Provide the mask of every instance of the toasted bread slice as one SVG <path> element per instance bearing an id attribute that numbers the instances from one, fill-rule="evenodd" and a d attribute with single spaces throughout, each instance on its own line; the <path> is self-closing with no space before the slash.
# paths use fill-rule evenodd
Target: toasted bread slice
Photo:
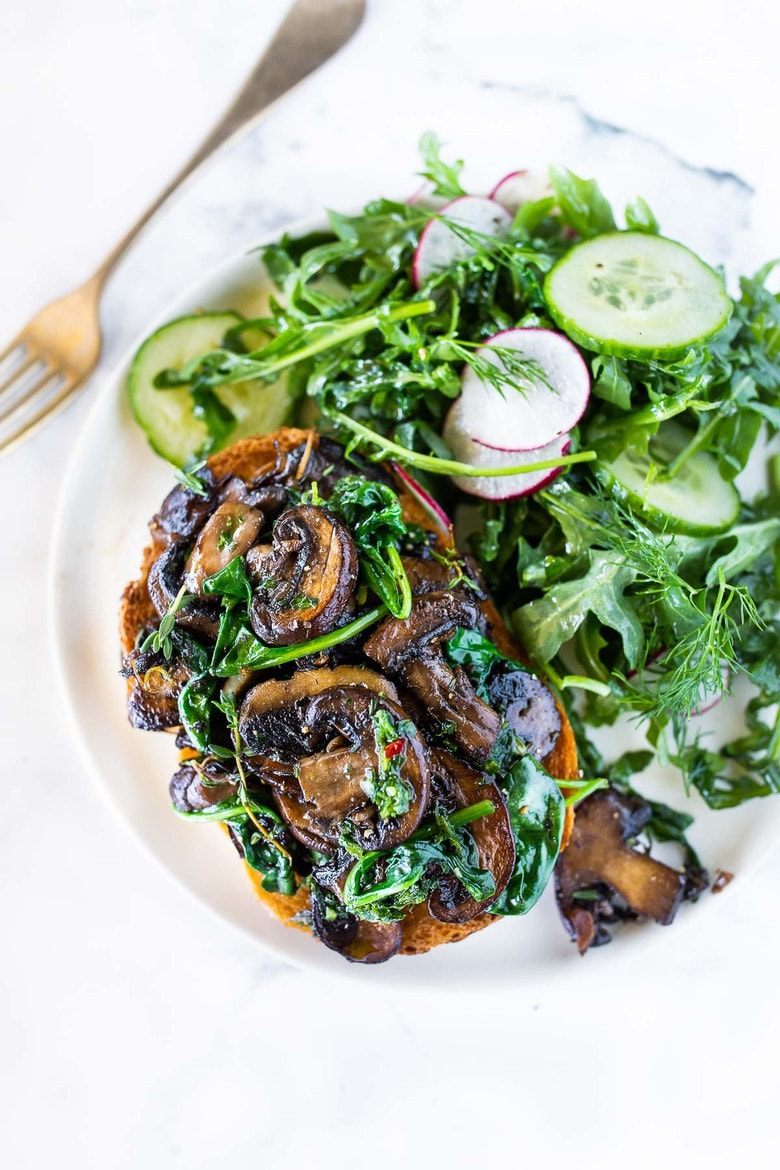
<path id="1" fill-rule="evenodd" d="M 278 453 L 288 451 L 307 441 L 317 447 L 318 433 L 294 428 L 282 428 L 269 434 L 240 440 L 208 459 L 208 466 L 217 478 L 232 474 L 245 478 L 253 478 L 274 464 Z M 440 922 L 429 915 L 426 904 L 422 903 L 411 910 L 402 922 L 403 940 L 399 953 L 409 955 L 424 953 L 437 945 L 458 941 L 498 920 L 498 916 L 485 913 L 469 922 L 461 924 Z M 144 549 L 139 577 L 126 586 L 121 601 L 119 619 L 121 644 L 125 654 L 132 649 L 141 630 L 157 616 L 148 594 L 147 581 L 150 568 L 165 546 L 164 541 L 151 525 L 151 542 Z M 262 890 L 260 874 L 247 865 L 248 873 L 260 900 L 287 925 L 302 928 L 300 914 L 309 908 L 309 890 L 302 886 L 293 897 Z M 561 719 L 561 732 L 553 749 L 543 761 L 545 768 L 557 779 L 575 779 L 579 775 L 574 734 L 563 709 L 557 704 Z M 482 606 L 495 643 L 501 652 L 522 661 L 524 656 L 490 601 Z M 431 519 L 415 498 L 399 482 L 397 489 L 406 520 L 432 531 Z M 574 817 L 569 809 L 564 834 L 564 845 L 568 842 Z M 449 542 L 439 533 L 439 543 L 444 546 Z"/>

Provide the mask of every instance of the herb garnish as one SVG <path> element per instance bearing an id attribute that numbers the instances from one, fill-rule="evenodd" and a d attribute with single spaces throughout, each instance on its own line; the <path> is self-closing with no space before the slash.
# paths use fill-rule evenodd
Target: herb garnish
<path id="1" fill-rule="evenodd" d="M 414 727 L 407 719 L 396 723 L 385 709 L 377 708 L 372 715 L 378 766 L 361 782 L 361 786 L 377 809 L 379 816 L 383 821 L 407 813 L 414 795 L 414 789 L 401 773 L 405 758 L 407 738 L 417 733 Z"/>
<path id="2" fill-rule="evenodd" d="M 147 636 L 141 645 L 140 650 L 162 653 L 165 658 L 169 659 L 173 652 L 172 636 L 174 629 L 176 616 L 185 606 L 195 599 L 186 592 L 186 583 L 183 583 L 179 591 L 160 621 L 158 628 Z"/>

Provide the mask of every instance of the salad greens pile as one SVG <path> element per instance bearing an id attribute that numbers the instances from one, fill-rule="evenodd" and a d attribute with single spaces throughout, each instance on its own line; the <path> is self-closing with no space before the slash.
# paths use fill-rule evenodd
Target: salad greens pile
<path id="1" fill-rule="evenodd" d="M 600 472 L 625 450 L 646 459 L 662 422 L 682 421 L 690 437 L 662 474 L 672 482 L 700 452 L 712 456 L 723 481 L 730 485 L 780 428 L 780 297 L 766 287 L 774 264 L 742 280 L 731 318 L 721 330 L 673 360 L 638 359 L 582 350 L 592 377 L 592 395 L 566 455 L 547 464 L 564 468 L 557 480 L 524 498 L 479 503 L 457 492 L 447 476 L 482 474 L 454 460 L 440 433 L 445 415 L 461 390 L 461 372 L 468 365 L 501 394 L 516 393 L 519 379 L 543 380 L 543 373 L 509 349 L 498 363 L 486 363 L 477 350 L 499 331 L 527 326 L 556 329 L 545 295 L 544 277 L 579 241 L 617 230 L 614 211 L 596 183 L 557 166 L 550 170 L 550 194 L 520 206 L 506 235 L 498 241 L 450 220 L 451 229 L 469 244 L 468 254 L 416 286 L 411 267 L 422 229 L 438 213 L 422 203 L 375 199 L 356 217 L 329 212 L 330 231 L 265 246 L 261 256 L 279 292 L 265 318 L 240 322 L 226 334 L 222 347 L 157 377 L 157 388 L 188 386 L 215 445 L 225 442 L 225 414 L 214 391 L 251 378 L 271 385 L 284 370 L 289 390 L 310 422 L 313 401 L 321 428 L 375 461 L 392 458 L 423 473 L 418 477 L 446 508 L 465 504 L 476 558 L 499 609 L 566 706 L 576 730 L 582 766 L 594 775 L 607 769 L 589 739 L 589 730 L 627 716 L 641 725 L 649 752 L 678 769 L 683 782 L 717 810 L 780 791 L 780 728 L 776 708 L 780 695 L 780 455 L 767 456 L 767 487 L 755 500 L 741 500 L 734 524 L 712 536 L 685 532 L 637 506 Z M 725 744 L 711 745 L 697 729 L 696 713 L 735 687 L 747 696 L 745 732 Z M 362 562 L 367 581 L 395 614 L 409 602 L 392 549 L 392 520 L 384 519 L 389 542 Z M 462 196 L 461 163 L 444 162 L 431 134 L 422 139 L 423 171 L 435 198 Z M 246 629 L 237 640 L 219 637 L 226 657 L 215 673 L 222 678 L 270 651 L 248 645 Z M 337 505 L 356 532 L 374 532 L 373 504 L 354 500 L 342 483 Z M 658 220 L 641 197 L 625 208 L 625 224 L 636 233 L 659 234 Z M 461 640 L 448 651 L 464 660 L 478 648 Z M 354 881 L 356 900 L 372 864 L 366 859 Z M 650 756 L 635 752 L 634 767 L 642 771 Z M 425 851 L 437 846 L 428 839 L 408 847 Z"/>

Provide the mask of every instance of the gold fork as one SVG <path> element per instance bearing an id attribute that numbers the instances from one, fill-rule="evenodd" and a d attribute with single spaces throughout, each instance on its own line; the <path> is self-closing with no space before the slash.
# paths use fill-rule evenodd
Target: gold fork
<path id="1" fill-rule="evenodd" d="M 26 325 L 0 356 L 0 453 L 27 437 L 64 405 L 95 369 L 101 352 L 100 297 L 107 277 L 135 237 L 170 195 L 215 150 L 262 115 L 268 107 L 326 61 L 347 42 L 363 20 L 366 0 L 297 0 L 266 51 L 228 110 L 187 164 L 131 228 L 91 278 L 75 291 L 47 305 Z"/>

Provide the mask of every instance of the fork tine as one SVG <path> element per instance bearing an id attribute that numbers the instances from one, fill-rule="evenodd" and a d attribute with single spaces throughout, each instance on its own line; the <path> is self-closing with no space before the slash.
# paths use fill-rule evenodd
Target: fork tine
<path id="1" fill-rule="evenodd" d="M 45 419 L 52 415 L 65 404 L 72 393 L 85 379 L 74 379 L 73 376 L 60 371 L 56 371 L 41 385 L 36 385 L 24 399 L 16 404 L 14 408 L 0 419 L 0 452 L 10 449 L 34 430 Z"/>
<path id="2" fill-rule="evenodd" d="M 27 345 L 19 339 L 0 356 L 0 394 L 4 393 L 6 387 L 15 379 L 19 377 L 26 367 L 30 365 L 36 356 Z"/>
<path id="3" fill-rule="evenodd" d="M 47 362 L 41 358 L 31 355 L 17 371 L 16 376 L 8 383 L 0 389 L 0 423 L 29 397 L 53 371 Z"/>

